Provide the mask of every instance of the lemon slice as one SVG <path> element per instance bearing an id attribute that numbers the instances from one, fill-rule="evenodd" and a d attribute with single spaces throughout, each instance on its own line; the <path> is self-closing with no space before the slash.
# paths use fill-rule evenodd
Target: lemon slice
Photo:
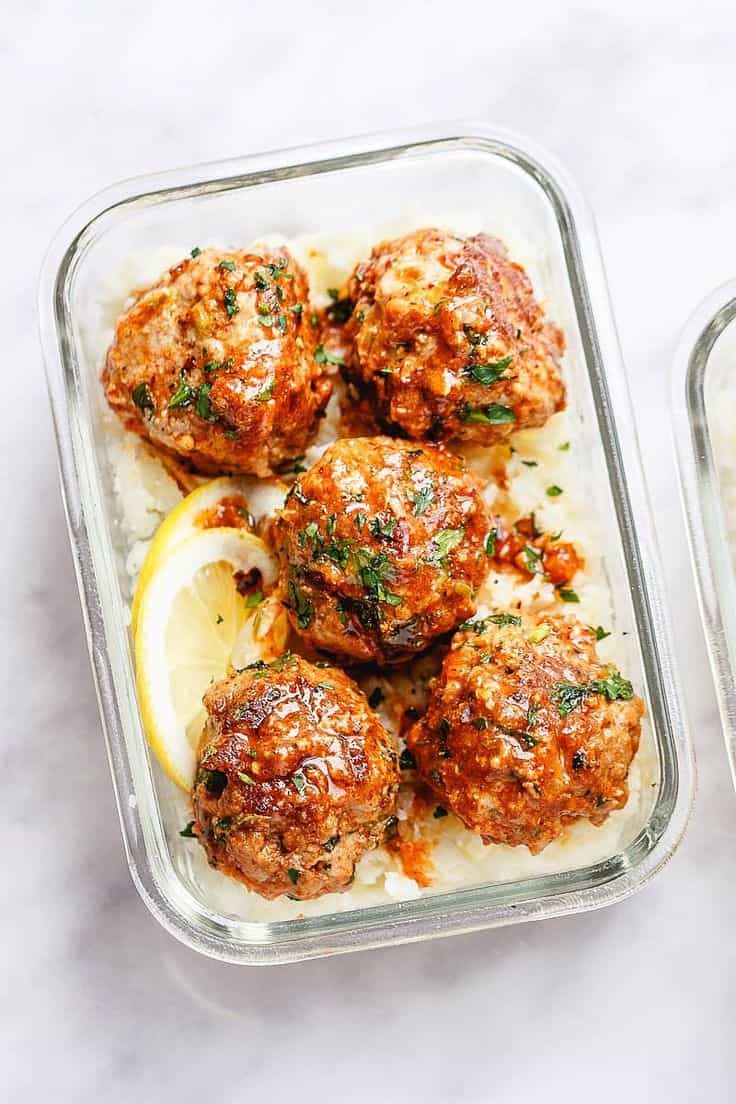
<path id="1" fill-rule="evenodd" d="M 288 627 L 285 614 L 277 599 L 267 599 L 253 609 L 237 588 L 233 573 L 259 570 L 265 587 L 274 583 L 278 574 L 277 562 L 260 539 L 241 529 L 222 527 L 201 530 L 151 561 L 147 575 L 139 582 L 137 619 L 134 646 L 140 712 L 149 743 L 166 773 L 175 783 L 188 791 L 193 783 L 197 746 L 205 718 L 202 696 L 210 684 L 226 674 L 231 664 L 241 667 L 260 659 L 270 660 L 283 651 Z"/>
<path id="2" fill-rule="evenodd" d="M 138 586 L 132 603 L 131 623 L 134 634 L 138 615 L 139 597 L 156 564 L 177 545 L 197 532 L 232 523 L 233 514 L 237 518 L 239 511 L 250 514 L 256 523 L 273 514 L 283 504 L 288 488 L 282 481 L 243 476 L 218 478 L 205 483 L 186 496 L 163 521 L 156 532 L 141 569 Z M 248 524 L 243 517 L 243 526 Z"/>

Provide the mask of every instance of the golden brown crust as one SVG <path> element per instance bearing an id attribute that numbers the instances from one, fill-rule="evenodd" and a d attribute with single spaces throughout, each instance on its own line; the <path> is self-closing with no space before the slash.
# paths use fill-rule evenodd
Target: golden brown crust
<path id="1" fill-rule="evenodd" d="M 119 319 L 102 374 L 108 403 L 127 427 L 196 470 L 212 474 L 224 472 L 270 474 L 286 459 L 302 453 L 313 437 L 332 388 L 323 366 L 315 361 L 314 329 L 309 322 L 307 277 L 285 248 L 255 247 L 251 250 L 224 251 L 208 249 L 174 266 L 155 286 L 138 294 L 132 306 Z"/>
<path id="2" fill-rule="evenodd" d="M 407 734 L 407 744 L 414 756 L 420 776 L 431 785 L 444 805 L 487 842 L 527 846 L 532 853 L 539 852 L 573 821 L 582 817 L 598 825 L 628 801 L 627 772 L 639 745 L 643 701 L 633 695 L 631 684 L 597 660 L 594 631 L 574 619 L 557 616 L 522 618 L 497 613 L 458 631 L 432 692 L 427 713 Z"/>
<path id="3" fill-rule="evenodd" d="M 292 624 L 312 646 L 351 661 L 399 662 L 423 650 L 474 612 L 474 595 L 487 574 L 488 562 L 483 544 L 490 525 L 476 479 L 458 458 L 440 446 L 377 437 L 336 441 L 293 486 L 276 527 L 276 543 L 281 561 L 281 590 Z"/>
<path id="4" fill-rule="evenodd" d="M 559 362 L 565 347 L 560 328 L 546 321 L 523 268 L 511 261 L 502 242 L 485 234 L 463 239 L 436 229 L 423 229 L 375 246 L 369 260 L 355 268 L 346 297 L 355 304 L 343 332 L 349 346 L 345 374 L 362 396 L 365 407 L 386 425 L 414 439 L 462 439 L 488 444 L 502 439 L 518 429 L 541 426 L 566 403 Z"/>
<path id="5" fill-rule="evenodd" d="M 193 795 L 195 830 L 211 864 L 269 899 L 284 894 L 304 900 L 348 888 L 357 862 L 365 852 L 381 843 L 394 812 L 399 777 L 394 744 L 356 685 L 340 670 L 326 666 L 319 668 L 288 652 L 270 665 L 255 665 L 211 687 L 203 700 L 209 717 L 202 737 L 198 769 Z"/>

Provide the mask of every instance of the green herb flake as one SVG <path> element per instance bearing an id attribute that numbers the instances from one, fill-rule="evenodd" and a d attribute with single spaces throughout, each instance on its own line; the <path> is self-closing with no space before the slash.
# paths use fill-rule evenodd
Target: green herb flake
<path id="1" fill-rule="evenodd" d="M 179 836 L 186 838 L 197 838 L 196 833 L 192 830 L 195 823 L 195 821 L 193 820 L 186 825 L 186 827 L 179 832 Z"/>
<path id="2" fill-rule="evenodd" d="M 544 573 L 542 559 L 543 553 L 530 544 L 526 544 L 522 556 L 526 570 L 532 575 Z"/>
<path id="3" fill-rule="evenodd" d="M 552 497 L 557 497 L 563 494 L 563 490 L 557 485 L 550 485 L 546 490 L 547 496 Z"/>
<path id="4" fill-rule="evenodd" d="M 490 530 L 485 542 L 485 551 L 489 557 L 494 557 L 496 553 L 498 534 L 498 530 L 496 526 Z"/>
<path id="5" fill-rule="evenodd" d="M 242 771 L 237 772 L 237 776 L 244 784 L 249 785 L 255 785 L 255 781 L 250 775 Z"/>
<path id="6" fill-rule="evenodd" d="M 253 609 L 260 605 L 264 600 L 264 594 L 262 590 L 257 590 L 252 593 L 246 598 L 245 605 L 245 609 Z"/>
<path id="7" fill-rule="evenodd" d="M 521 463 L 526 466 L 530 468 L 535 468 L 538 466 L 538 462 L 534 460 L 522 460 Z"/>
<path id="8" fill-rule="evenodd" d="M 195 247 L 190 251 L 190 255 L 193 259 L 194 258 L 198 257 L 201 253 L 202 251 L 199 247 Z"/>
<path id="9" fill-rule="evenodd" d="M 619 700 L 630 700 L 633 695 L 633 687 L 630 681 L 623 678 L 615 668 L 609 667 L 605 678 L 594 680 L 586 684 L 578 685 L 563 680 L 556 683 L 553 687 L 550 696 L 552 700 L 557 706 L 559 715 L 564 718 L 575 709 L 579 708 L 588 696 L 595 693 L 600 694 L 610 701 Z"/>
<path id="10" fill-rule="evenodd" d="M 415 493 L 409 493 L 407 497 L 413 505 L 413 514 L 420 517 L 428 508 L 434 500 L 434 490 L 428 485 L 421 488 Z"/>
<path id="11" fill-rule="evenodd" d="M 218 263 L 218 268 L 232 272 L 235 270 L 236 266 L 234 261 L 230 260 L 223 260 Z"/>
<path id="12" fill-rule="evenodd" d="M 296 304 L 292 305 L 289 309 L 291 313 L 298 317 L 302 315 L 304 308 L 303 303 L 297 302 Z"/>
<path id="13" fill-rule="evenodd" d="M 307 785 L 307 779 L 302 770 L 297 770 L 292 776 L 292 781 L 297 792 L 301 795 L 304 793 Z"/>
<path id="14" fill-rule="evenodd" d="M 580 599 L 577 593 L 573 589 L 567 588 L 559 588 L 558 593 L 562 601 L 569 603 L 579 603 Z"/>
<path id="15" fill-rule="evenodd" d="M 168 403 L 169 408 L 185 407 L 190 405 L 194 402 L 197 392 L 196 388 L 192 388 L 188 382 L 185 373 L 182 371 L 177 389 L 170 399 Z"/>
<path id="16" fill-rule="evenodd" d="M 264 403 L 270 400 L 273 396 L 275 384 L 276 381 L 272 380 L 258 392 L 255 397 L 255 401 L 258 403 Z"/>
<path id="17" fill-rule="evenodd" d="M 377 515 L 371 520 L 369 528 L 372 535 L 378 539 L 390 540 L 393 536 L 397 523 L 397 519 L 395 518 Z"/>
<path id="18" fill-rule="evenodd" d="M 331 852 L 335 849 L 340 839 L 340 835 L 334 835 L 324 842 L 322 846 L 326 851 Z"/>
<path id="19" fill-rule="evenodd" d="M 237 301 L 236 293 L 231 287 L 224 292 L 223 302 L 229 318 L 232 319 L 240 311 L 240 307 Z"/>
<path id="20" fill-rule="evenodd" d="M 289 879 L 294 885 L 297 883 L 300 876 L 300 871 L 294 868 L 288 868 L 287 871 L 287 875 Z"/>
<path id="21" fill-rule="evenodd" d="M 448 816 L 447 810 L 443 806 L 439 805 L 434 809 L 433 816 L 434 819 L 440 819 Z"/>
<path id="22" fill-rule="evenodd" d="M 151 418 L 155 412 L 155 405 L 152 393 L 147 383 L 143 383 L 138 385 L 132 390 L 131 395 L 132 401 L 141 411 L 145 418 Z"/>
<path id="23" fill-rule="evenodd" d="M 466 373 L 477 383 L 488 386 L 495 383 L 504 378 L 504 373 L 513 361 L 513 355 L 508 355 L 500 359 L 483 364 L 471 364 L 467 366 Z"/>
<path id="24" fill-rule="evenodd" d="M 563 451 L 564 452 L 569 451 L 570 447 L 570 442 L 569 441 L 563 443 L 558 446 L 559 451 Z"/>
<path id="25" fill-rule="evenodd" d="M 464 535 L 464 528 L 456 529 L 442 529 L 433 539 L 434 551 L 432 555 L 435 560 L 439 562 L 442 567 L 446 569 L 449 553 L 461 543 Z"/>
<path id="26" fill-rule="evenodd" d="M 314 354 L 314 358 L 317 363 L 323 365 L 328 364 L 330 365 L 344 367 L 346 363 L 339 357 L 334 355 L 325 349 L 321 342 L 316 348 Z"/>
<path id="27" fill-rule="evenodd" d="M 196 390 L 196 396 L 195 409 L 197 414 L 205 420 L 210 421 L 216 421 L 216 416 L 212 410 L 210 395 L 212 384 L 205 382 Z"/>
<path id="28" fill-rule="evenodd" d="M 597 641 L 601 641 L 611 636 L 611 632 L 606 630 L 602 626 L 598 626 L 593 629 Z"/>
<path id="29" fill-rule="evenodd" d="M 217 616 L 216 620 L 216 624 L 219 625 L 223 623 L 224 619 L 220 613 L 218 613 Z"/>
<path id="30" fill-rule="evenodd" d="M 460 412 L 460 419 L 465 423 L 471 424 L 476 423 L 495 425 L 510 424 L 516 421 L 516 415 L 512 409 L 499 403 L 493 403 L 483 407 L 473 407 L 470 403 L 465 403 Z"/>
<path id="31" fill-rule="evenodd" d="M 314 616 L 314 608 L 312 603 L 299 589 L 296 585 L 293 580 L 290 580 L 287 589 L 289 602 L 291 609 L 297 614 L 297 624 L 299 628 L 303 630 L 308 628 L 312 621 Z"/>

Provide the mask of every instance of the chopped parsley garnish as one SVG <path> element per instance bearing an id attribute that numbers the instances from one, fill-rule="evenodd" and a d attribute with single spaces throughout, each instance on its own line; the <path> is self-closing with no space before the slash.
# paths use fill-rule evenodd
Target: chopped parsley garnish
<path id="1" fill-rule="evenodd" d="M 236 266 L 234 261 L 230 260 L 223 260 L 218 263 L 218 268 L 232 272 L 234 271 Z"/>
<path id="2" fill-rule="evenodd" d="M 180 831 L 179 834 L 181 837 L 190 838 L 197 838 L 195 833 L 192 831 L 195 821 L 193 820 L 187 824 L 185 828 Z"/>
<path id="3" fill-rule="evenodd" d="M 287 871 L 287 875 L 292 884 L 296 884 L 300 876 L 300 871 L 294 868 L 288 868 Z"/>
<path id="4" fill-rule="evenodd" d="M 191 404 L 194 400 L 196 396 L 196 389 L 191 387 L 187 380 L 185 373 L 182 371 L 178 386 L 175 392 L 168 402 L 168 408 L 185 407 Z"/>
<path id="5" fill-rule="evenodd" d="M 526 570 L 531 574 L 543 574 L 544 570 L 542 562 L 543 553 L 530 544 L 526 544 L 522 554 L 522 556 Z"/>
<path id="6" fill-rule="evenodd" d="M 557 485 L 551 485 L 546 489 L 546 494 L 550 497 L 557 497 L 563 494 L 563 490 Z"/>
<path id="7" fill-rule="evenodd" d="M 499 403 L 492 403 L 483 407 L 474 407 L 469 403 L 464 403 L 460 413 L 460 420 L 466 423 L 479 423 L 493 425 L 509 424 L 516 421 L 516 415 L 512 409 Z"/>
<path id="8" fill-rule="evenodd" d="M 496 553 L 496 548 L 498 535 L 498 531 L 497 527 L 492 528 L 487 537 L 485 543 L 485 551 L 489 557 L 494 557 Z"/>
<path id="9" fill-rule="evenodd" d="M 445 570 L 448 565 L 448 557 L 450 552 L 460 544 L 464 535 L 464 528 L 456 529 L 442 529 L 433 539 L 434 550 L 431 555 L 432 560 L 439 563 Z"/>
<path id="10" fill-rule="evenodd" d="M 199 386 L 197 390 L 195 406 L 196 413 L 205 420 L 210 421 L 216 421 L 216 416 L 212 411 L 210 397 L 210 393 L 212 385 L 206 382 Z"/>
<path id="11" fill-rule="evenodd" d="M 505 613 L 497 614 L 489 615 L 484 618 L 466 621 L 459 626 L 460 629 L 466 631 L 473 631 L 478 634 L 485 632 L 490 624 L 501 626 L 508 625 L 521 626 L 521 617 Z"/>
<path id="12" fill-rule="evenodd" d="M 333 851 L 340 839 L 340 835 L 334 835 L 324 842 L 322 846 L 326 851 L 331 852 Z"/>
<path id="13" fill-rule="evenodd" d="M 409 493 L 407 497 L 413 505 L 413 514 L 420 517 L 428 508 L 434 500 L 434 492 L 431 486 L 428 485 L 421 488 L 415 493 Z"/>
<path id="14" fill-rule="evenodd" d="M 567 588 L 559 588 L 558 593 L 562 601 L 570 603 L 579 603 L 580 600 L 578 594 L 573 589 Z"/>
<path id="15" fill-rule="evenodd" d="M 302 302 L 297 302 L 296 304 L 292 305 L 289 309 L 291 313 L 298 317 L 302 315 L 304 307 Z"/>
<path id="16" fill-rule="evenodd" d="M 241 310 L 237 300 L 236 292 L 231 287 L 224 292 L 223 302 L 229 318 L 231 319 Z"/>
<path id="17" fill-rule="evenodd" d="M 224 619 L 220 613 L 218 613 L 217 616 L 216 620 L 216 624 L 219 625 L 223 623 Z"/>
<path id="18" fill-rule="evenodd" d="M 297 624 L 300 629 L 304 629 L 308 628 L 312 621 L 314 616 L 314 609 L 313 604 L 299 589 L 292 579 L 288 584 L 288 598 L 291 607 L 297 615 Z"/>
<path id="19" fill-rule="evenodd" d="M 248 610 L 256 607 L 262 603 L 264 599 L 264 594 L 262 590 L 257 590 L 246 597 L 245 606 Z"/>
<path id="20" fill-rule="evenodd" d="M 606 630 L 601 626 L 597 626 L 594 630 L 596 641 L 601 641 L 605 639 L 611 635 L 611 632 Z"/>
<path id="21" fill-rule="evenodd" d="M 393 537 L 397 522 L 396 518 L 377 515 L 371 520 L 369 528 L 372 535 L 379 539 L 389 540 Z"/>
<path id="22" fill-rule="evenodd" d="M 376 555 L 370 554 L 369 558 L 360 568 L 360 579 L 369 596 L 376 601 L 386 603 L 395 607 L 401 604 L 402 598 L 389 590 L 386 586 L 395 582 L 396 576 L 395 569 L 385 554 L 381 553 Z"/>
<path id="23" fill-rule="evenodd" d="M 513 361 L 513 355 L 508 355 L 500 359 L 483 364 L 471 364 L 467 366 L 466 373 L 479 383 L 488 386 L 502 379 L 506 370 Z"/>
<path id="24" fill-rule="evenodd" d="M 255 785 L 255 781 L 250 775 L 243 771 L 238 771 L 237 774 L 238 778 L 246 785 Z"/>
<path id="25" fill-rule="evenodd" d="M 433 816 L 434 819 L 440 819 L 448 816 L 447 810 L 443 806 L 439 805 L 434 809 Z"/>
<path id="26" fill-rule="evenodd" d="M 416 769 L 416 762 L 413 754 L 410 749 L 404 748 L 401 753 L 399 759 L 399 765 L 401 770 L 412 770 Z"/>
<path id="27" fill-rule="evenodd" d="M 538 462 L 534 460 L 522 460 L 521 463 L 526 466 L 530 468 L 534 468 L 538 466 Z"/>
<path id="28" fill-rule="evenodd" d="M 601 694 L 610 701 L 619 700 L 630 700 L 633 694 L 633 688 L 631 682 L 623 678 L 615 668 L 609 666 L 606 678 L 594 680 L 585 684 L 574 684 L 564 680 L 558 682 L 553 686 L 550 696 L 552 700 L 556 705 L 560 716 L 565 717 L 574 710 L 580 707 L 590 694 Z"/>
<path id="29" fill-rule="evenodd" d="M 262 403 L 266 402 L 272 398 L 274 393 L 275 381 L 272 380 L 258 392 L 255 397 L 255 401 L 258 403 Z"/>
<path id="30" fill-rule="evenodd" d="M 304 793 L 307 785 L 307 779 L 302 770 L 297 770 L 292 776 L 292 781 L 296 790 L 300 795 Z"/>
<path id="31" fill-rule="evenodd" d="M 146 418 L 150 418 L 155 412 L 155 405 L 152 393 L 148 385 L 144 383 L 138 385 L 132 390 L 131 395 L 132 400 Z"/>
<path id="32" fill-rule="evenodd" d="M 345 362 L 339 357 L 334 355 L 325 349 L 323 344 L 321 343 L 315 348 L 314 359 L 319 364 L 327 364 L 337 366 L 345 366 Z"/>
<path id="33" fill-rule="evenodd" d="M 563 443 L 558 446 L 559 451 L 568 451 L 570 448 L 570 442 L 569 441 Z"/>
<path id="34" fill-rule="evenodd" d="M 193 259 L 194 258 L 198 257 L 201 253 L 202 252 L 200 248 L 199 247 L 195 247 L 191 250 L 190 255 Z"/>

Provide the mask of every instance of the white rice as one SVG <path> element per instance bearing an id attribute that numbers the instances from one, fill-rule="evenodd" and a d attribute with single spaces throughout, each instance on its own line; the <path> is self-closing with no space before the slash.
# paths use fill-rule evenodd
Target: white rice
<path id="1" fill-rule="evenodd" d="M 630 802 L 598 828 L 581 820 L 541 853 L 533 857 L 525 847 L 486 846 L 452 816 L 416 823 L 414 832 L 431 846 L 432 885 L 424 889 L 404 873 L 396 856 L 381 848 L 363 857 L 350 890 L 309 902 L 266 901 L 208 866 L 202 847 L 177 835 L 190 816 L 187 798 L 158 771 L 158 795 L 175 865 L 193 893 L 215 911 L 234 918 L 269 921 L 341 911 L 495 882 L 505 882 L 587 866 L 620 852 L 640 827 L 655 784 L 656 772 L 651 736 L 645 721 L 641 748 L 629 772 Z M 603 546 L 592 503 L 576 468 L 582 461 L 575 448 L 580 436 L 580 420 L 567 411 L 554 416 L 544 429 L 517 433 L 513 439 L 515 452 L 508 466 L 509 492 L 519 518 L 534 510 L 543 530 L 561 531 L 583 551 L 586 567 L 573 582 L 581 602 L 568 608 L 584 622 L 615 630 L 611 591 L 599 552 Z M 131 597 L 146 549 L 159 523 L 182 497 L 174 482 L 136 436 L 125 432 L 100 399 L 100 411 L 114 485 L 115 522 L 121 538 L 127 597 Z M 308 271 L 315 304 L 327 302 L 327 287 L 339 286 L 376 240 L 421 225 L 450 225 L 458 232 L 494 231 L 469 218 L 428 219 L 426 215 L 340 237 L 301 237 L 287 245 Z M 101 292 L 95 325 L 85 338 L 100 366 L 117 318 L 132 290 L 154 283 L 164 269 L 188 253 L 190 242 L 132 257 L 125 271 L 116 273 Z M 524 584 L 513 573 L 491 573 L 479 596 L 480 609 L 520 607 L 531 612 L 561 606 L 553 587 L 536 576 Z M 416 681 L 410 685 L 405 674 L 390 673 L 362 681 L 366 690 L 380 684 L 386 696 L 380 711 L 384 722 L 396 732 L 397 698 L 406 704 L 423 697 L 430 659 L 411 665 Z M 516 259 L 525 265 L 540 298 L 550 289 L 545 258 L 502 232 Z M 339 407 L 336 395 L 305 462 L 312 463 L 335 436 Z M 626 674 L 627 652 L 619 632 L 599 644 L 601 658 L 619 666 Z M 489 477 L 487 454 L 480 448 L 463 449 L 471 467 Z M 405 821 L 411 807 L 411 791 L 402 786 L 398 814 Z M 555 499 L 546 496 L 546 488 L 555 483 L 565 492 Z M 484 496 L 492 508 L 497 491 L 490 481 Z M 546 304 L 551 319 L 559 318 L 553 302 Z M 522 460 L 536 460 L 538 467 L 525 466 Z"/>

